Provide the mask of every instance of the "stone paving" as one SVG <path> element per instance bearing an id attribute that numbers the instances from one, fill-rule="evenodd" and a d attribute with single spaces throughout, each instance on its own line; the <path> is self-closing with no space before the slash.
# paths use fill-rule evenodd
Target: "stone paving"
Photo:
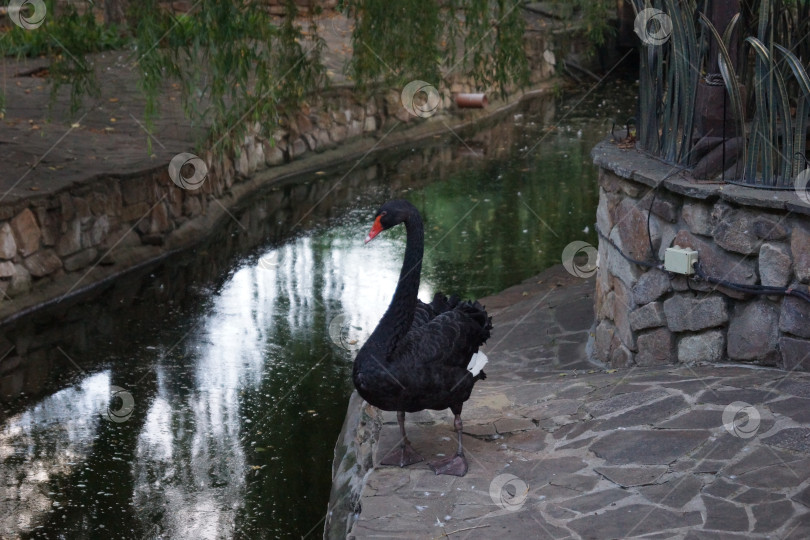
<path id="1" fill-rule="evenodd" d="M 735 365 L 684 365 L 649 368 L 606 369 L 587 362 L 586 344 L 593 317 L 593 281 L 572 278 L 558 267 L 483 302 L 495 315 L 495 331 L 485 351 L 489 357 L 488 379 L 479 383 L 464 409 L 464 444 L 470 467 L 466 477 L 435 476 L 424 461 L 403 469 L 376 465 L 369 474 L 360 500 L 361 511 L 349 538 L 567 538 L 600 539 L 640 537 L 662 539 L 810 538 L 810 374 Z M 414 447 L 428 460 L 455 450 L 451 414 L 447 411 L 408 415 L 406 428 Z M 395 416 L 386 412 L 374 463 L 399 440 Z"/>

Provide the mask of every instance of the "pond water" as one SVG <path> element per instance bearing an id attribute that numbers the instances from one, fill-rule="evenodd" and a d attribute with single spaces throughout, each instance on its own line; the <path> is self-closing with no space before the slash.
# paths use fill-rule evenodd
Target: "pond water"
<path id="1" fill-rule="evenodd" d="M 606 82 L 588 97 L 534 98 L 518 110 L 457 133 L 447 133 L 413 147 L 391 150 L 276 185 L 237 210 L 201 246 L 139 270 L 71 301 L 0 327 L 0 354 L 6 358 L 0 380 L 0 536 L 15 538 L 320 538 L 329 494 L 333 450 L 351 390 L 352 351 L 373 328 L 393 295 L 404 249 L 404 228 L 388 231 L 366 246 L 363 241 L 377 207 L 388 198 L 407 197 L 421 210 L 426 224 L 426 249 L 420 297 L 428 300 L 436 289 L 476 298 L 501 290 L 560 262 L 561 250 L 574 239 L 595 243 L 596 171 L 589 159 L 590 148 L 610 131 L 612 117 L 622 122 L 634 113 L 632 82 Z"/>

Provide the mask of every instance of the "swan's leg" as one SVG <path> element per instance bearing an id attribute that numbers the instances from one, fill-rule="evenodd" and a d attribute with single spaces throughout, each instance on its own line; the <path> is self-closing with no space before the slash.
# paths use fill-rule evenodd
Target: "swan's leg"
<path id="1" fill-rule="evenodd" d="M 430 466 L 437 475 L 442 474 L 460 476 L 464 476 L 468 469 L 468 464 L 463 452 L 462 441 L 462 434 L 463 424 L 460 416 L 461 410 L 461 406 L 450 408 L 454 414 L 454 427 L 457 433 L 458 443 L 458 448 L 455 455 L 448 457 L 429 463 Z"/>
<path id="2" fill-rule="evenodd" d="M 388 465 L 404 467 L 424 460 L 412 447 L 406 435 L 404 423 L 405 419 L 405 411 L 397 411 L 397 418 L 401 434 L 401 439 L 399 445 L 388 452 L 380 463 L 383 465 Z"/>

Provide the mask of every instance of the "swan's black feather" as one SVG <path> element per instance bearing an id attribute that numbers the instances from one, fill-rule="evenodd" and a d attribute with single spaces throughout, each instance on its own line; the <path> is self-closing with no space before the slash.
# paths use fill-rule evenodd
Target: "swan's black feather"
<path id="1" fill-rule="evenodd" d="M 409 232 L 404 263 L 398 286 L 388 310 L 371 336 L 358 353 L 354 366 L 353 379 L 360 395 L 374 406 L 385 410 L 414 412 L 425 409 L 441 410 L 449 407 L 460 411 L 461 404 L 469 398 L 475 382 L 487 377 L 482 371 L 475 377 L 466 369 L 472 357 L 490 336 L 492 326 L 490 317 L 478 302 L 461 301 L 458 297 L 437 293 L 429 304 L 417 300 L 423 250 L 423 235 L 421 219 L 415 208 L 405 201 L 392 201 L 383 205 L 378 215 L 386 216 L 385 229 L 404 221 Z"/>

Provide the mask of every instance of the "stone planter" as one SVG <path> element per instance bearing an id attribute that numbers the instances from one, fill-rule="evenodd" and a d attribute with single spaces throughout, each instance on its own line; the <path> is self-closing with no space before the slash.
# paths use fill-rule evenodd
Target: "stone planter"
<path id="1" fill-rule="evenodd" d="M 623 150 L 608 142 L 602 142 L 592 152 L 599 171 L 600 194 L 596 226 L 614 245 L 600 239 L 595 306 L 597 320 L 592 338 L 595 358 L 609 365 L 622 366 L 731 361 L 775 366 L 792 370 L 810 370 L 810 303 L 798 298 L 747 294 L 628 262 L 617 249 L 633 259 L 655 262 L 663 261 L 666 248 L 675 245 L 697 249 L 702 268 L 710 276 L 734 283 L 787 287 L 807 291 L 810 280 L 810 207 L 792 191 L 769 191 L 716 183 L 698 183 L 682 174 L 672 175 L 674 168 L 634 150 Z"/>

